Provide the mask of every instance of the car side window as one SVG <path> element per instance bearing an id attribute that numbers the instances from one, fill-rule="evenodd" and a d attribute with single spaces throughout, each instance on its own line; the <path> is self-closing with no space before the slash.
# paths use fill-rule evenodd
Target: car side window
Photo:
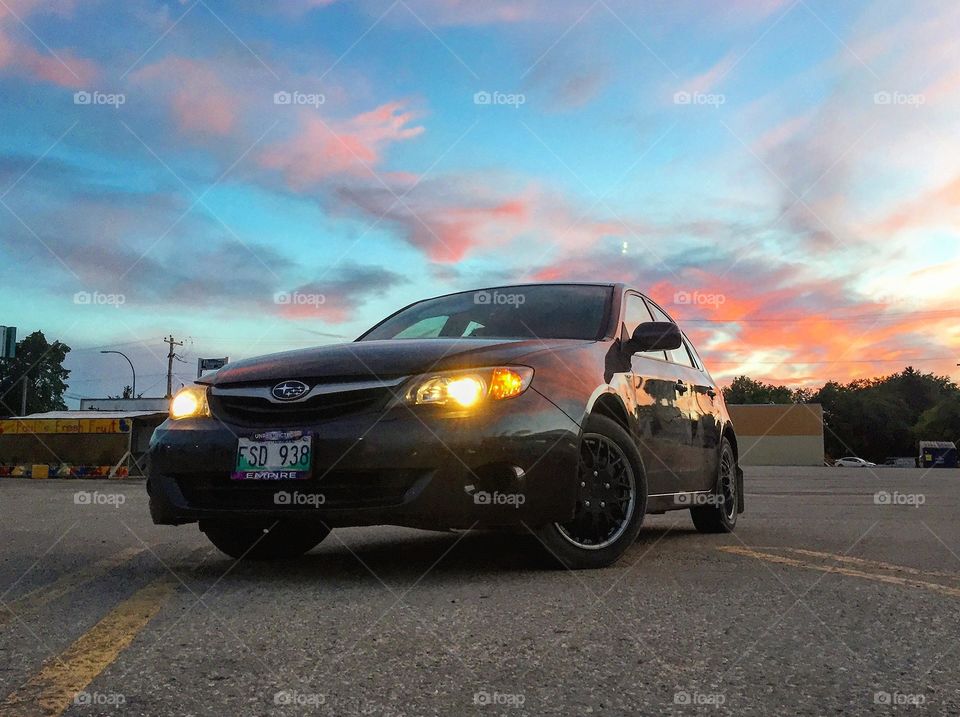
<path id="1" fill-rule="evenodd" d="M 652 321 L 653 318 L 645 302 L 642 297 L 636 294 L 627 294 L 625 301 L 625 307 L 623 321 L 623 328 L 624 338 L 630 338 L 639 324 Z M 646 356 L 663 360 L 666 358 L 664 351 L 652 351 L 650 352 L 638 352 L 637 355 Z"/>
<path id="2" fill-rule="evenodd" d="M 684 343 L 679 348 L 666 352 L 668 361 L 693 368 L 694 364 Z M 672 322 L 672 319 L 668 316 L 654 303 L 647 301 L 649 309 L 653 316 L 655 321 L 661 321 Z"/>

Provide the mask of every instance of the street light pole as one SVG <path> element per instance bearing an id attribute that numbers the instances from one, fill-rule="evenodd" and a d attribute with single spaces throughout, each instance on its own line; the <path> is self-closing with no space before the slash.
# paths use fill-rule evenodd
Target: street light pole
<path id="1" fill-rule="evenodd" d="M 119 351 L 111 350 L 101 350 L 100 353 L 103 354 L 118 354 L 124 357 L 127 361 L 130 366 L 133 376 L 132 389 L 132 393 L 131 397 L 136 399 L 136 375 L 134 367 L 131 360 L 123 353 Z"/>

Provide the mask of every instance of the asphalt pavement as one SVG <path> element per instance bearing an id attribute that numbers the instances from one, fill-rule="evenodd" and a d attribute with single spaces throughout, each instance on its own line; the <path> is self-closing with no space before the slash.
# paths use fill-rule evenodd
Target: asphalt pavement
<path id="1" fill-rule="evenodd" d="M 960 713 L 960 470 L 747 468 L 747 508 L 734 535 L 698 535 L 685 511 L 648 518 L 637 542 L 618 564 L 605 570 L 572 572 L 548 568 L 532 535 L 469 531 L 444 533 L 385 527 L 337 530 L 303 559 L 271 564 L 232 561 L 210 546 L 195 526 L 157 527 L 150 522 L 143 482 L 0 479 L 0 715 L 435 715 L 809 714 Z"/>

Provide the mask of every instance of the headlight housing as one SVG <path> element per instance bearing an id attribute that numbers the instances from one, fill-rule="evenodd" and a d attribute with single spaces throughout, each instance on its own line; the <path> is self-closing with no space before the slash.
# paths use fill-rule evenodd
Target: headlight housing
<path id="1" fill-rule="evenodd" d="M 207 417 L 211 415 L 207 398 L 207 386 L 186 386 L 175 394 L 170 403 L 169 414 L 170 418 L 175 420 L 194 417 Z"/>
<path id="2" fill-rule="evenodd" d="M 518 396 L 527 389 L 534 375 L 534 369 L 527 367 L 514 366 L 510 367 L 493 367 L 440 372 L 418 376 L 414 379 L 405 395 L 406 403 L 414 405 L 436 405 L 462 409 L 473 408 L 485 402 L 504 400 Z"/>

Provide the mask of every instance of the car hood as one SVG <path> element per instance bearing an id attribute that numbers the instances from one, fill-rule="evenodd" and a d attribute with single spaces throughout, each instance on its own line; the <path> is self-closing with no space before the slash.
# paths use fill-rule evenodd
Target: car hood
<path id="1" fill-rule="evenodd" d="M 247 359 L 229 364 L 215 373 L 202 379 L 201 383 L 222 386 L 240 383 L 278 381 L 289 379 L 304 379 L 392 378 L 424 372 L 505 364 L 520 361 L 542 351 L 554 351 L 595 342 L 575 339 L 519 340 L 485 339 L 404 339 L 354 342 L 297 350 Z"/>

